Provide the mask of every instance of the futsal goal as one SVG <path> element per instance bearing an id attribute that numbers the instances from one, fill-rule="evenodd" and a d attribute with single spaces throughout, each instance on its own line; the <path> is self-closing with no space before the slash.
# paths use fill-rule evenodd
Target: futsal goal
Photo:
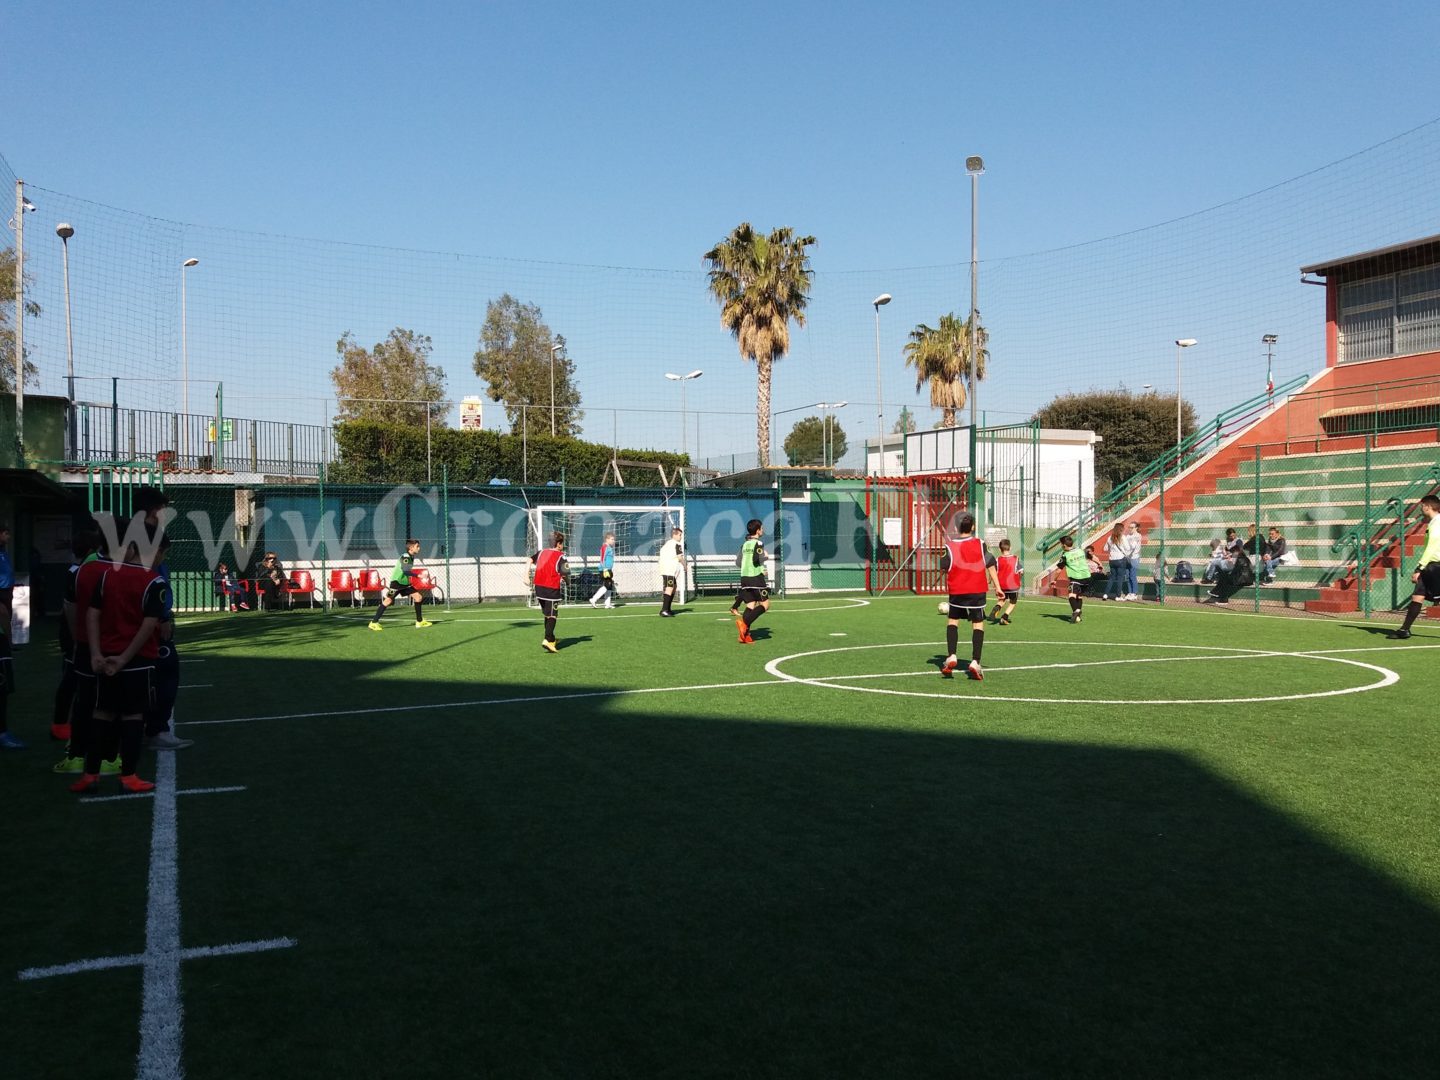
<path id="1" fill-rule="evenodd" d="M 684 507 L 576 505 L 532 507 L 528 513 L 528 532 L 531 552 L 550 546 L 554 532 L 563 534 L 571 578 L 565 592 L 566 601 L 586 601 L 600 588 L 601 545 L 607 532 L 615 536 L 614 583 L 620 602 L 659 599 L 662 588 L 658 554 L 674 528 L 686 529 Z M 687 554 L 682 561 L 682 573 L 678 576 L 675 603 L 683 603 L 689 590 L 688 571 L 691 561 Z M 530 605 L 536 604 L 532 593 Z"/>

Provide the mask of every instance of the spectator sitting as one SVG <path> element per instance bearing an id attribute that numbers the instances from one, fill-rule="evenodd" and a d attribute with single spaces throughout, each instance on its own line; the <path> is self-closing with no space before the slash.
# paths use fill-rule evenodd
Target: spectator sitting
<path id="1" fill-rule="evenodd" d="M 1273 582 L 1275 569 L 1289 553 L 1288 545 L 1280 530 L 1273 526 L 1268 529 L 1268 539 L 1263 561 L 1264 583 Z"/>
<path id="2" fill-rule="evenodd" d="M 1243 548 L 1235 553 L 1231 566 L 1220 572 L 1216 586 L 1202 603 L 1228 605 L 1231 596 L 1238 590 L 1255 584 L 1254 567 Z"/>
<path id="3" fill-rule="evenodd" d="M 1095 553 L 1093 545 L 1085 547 L 1084 554 L 1088 567 L 1091 573 L 1092 579 L 1097 580 L 1107 575 L 1106 569 L 1098 559 Z"/>
<path id="4" fill-rule="evenodd" d="M 221 600 L 222 605 L 228 605 L 230 611 L 250 610 L 245 598 L 245 593 L 235 574 L 224 562 L 219 562 L 213 574 L 215 595 Z"/>
<path id="5" fill-rule="evenodd" d="M 1226 529 L 1226 540 L 1212 539 L 1210 546 L 1210 558 L 1202 579 L 1202 583 L 1213 584 L 1217 581 L 1220 573 L 1231 568 L 1233 557 L 1230 546 L 1231 542 L 1237 543 L 1235 529 Z"/>
<path id="6" fill-rule="evenodd" d="M 1257 526 L 1252 524 L 1247 527 L 1247 538 L 1243 545 L 1243 549 L 1254 561 L 1258 561 L 1264 557 L 1265 553 L 1264 541 L 1258 535 Z"/>
<path id="7" fill-rule="evenodd" d="M 261 610 L 275 610 L 278 606 L 278 598 L 285 588 L 287 583 L 286 572 L 274 551 L 266 552 L 256 578 L 256 585 L 261 595 Z"/>

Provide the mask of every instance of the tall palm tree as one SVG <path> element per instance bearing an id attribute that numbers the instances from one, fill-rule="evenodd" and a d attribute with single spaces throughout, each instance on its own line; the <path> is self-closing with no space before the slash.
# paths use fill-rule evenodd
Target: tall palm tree
<path id="1" fill-rule="evenodd" d="M 702 257 L 708 265 L 709 289 L 721 307 L 721 323 L 735 336 L 742 358 L 757 364 L 757 447 L 760 467 L 769 467 L 771 378 L 773 362 L 788 353 L 790 321 L 803 328 L 813 273 L 808 265 L 807 248 L 817 243 L 813 236 L 798 236 L 788 227 L 776 228 L 767 235 L 756 231 L 745 221 Z"/>
<path id="2" fill-rule="evenodd" d="M 930 404 L 942 410 L 942 427 L 956 427 L 957 411 L 965 406 L 967 399 L 966 385 L 970 372 L 970 321 L 957 318 L 953 312 L 941 316 L 937 328 L 921 323 L 910 333 L 910 339 L 904 347 L 905 362 L 916 369 L 916 392 L 928 381 L 930 385 Z M 988 358 L 988 333 L 984 327 L 976 324 L 974 342 L 977 359 L 975 378 L 979 380 L 985 377 Z"/>

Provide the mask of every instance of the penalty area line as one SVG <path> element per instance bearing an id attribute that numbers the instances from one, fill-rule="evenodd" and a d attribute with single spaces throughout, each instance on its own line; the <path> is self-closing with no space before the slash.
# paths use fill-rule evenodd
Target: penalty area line
<path id="1" fill-rule="evenodd" d="M 58 965 L 22 969 L 17 976 L 21 982 L 89 972 L 139 966 L 145 962 L 144 953 L 97 958 Z M 242 955 L 293 947 L 299 944 L 295 938 L 278 938 L 216 946 L 195 947 L 181 950 L 179 956 L 181 961 L 214 957 Z"/>

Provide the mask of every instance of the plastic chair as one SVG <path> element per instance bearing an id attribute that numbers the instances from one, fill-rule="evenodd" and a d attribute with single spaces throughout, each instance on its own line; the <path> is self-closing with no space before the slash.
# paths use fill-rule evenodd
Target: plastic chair
<path id="1" fill-rule="evenodd" d="M 363 601 L 369 599 L 369 594 L 374 594 L 377 599 L 385 590 L 385 584 L 379 570 L 371 568 L 361 570 L 358 580 L 357 588 Z"/>
<path id="2" fill-rule="evenodd" d="M 318 590 L 311 574 L 308 570 L 296 570 L 291 572 L 290 577 L 283 590 L 287 597 L 289 605 L 293 607 L 294 599 L 296 595 L 306 595 L 309 599 L 310 605 L 314 606 Z"/>
<path id="3" fill-rule="evenodd" d="M 347 569 L 331 569 L 329 580 L 329 592 L 333 598 L 346 597 L 348 601 L 348 606 L 356 606 L 355 595 L 358 587 L 353 572 Z"/>
<path id="4" fill-rule="evenodd" d="M 423 567 L 411 572 L 410 579 L 415 588 L 434 602 L 444 603 L 443 591 L 427 568 Z"/>

